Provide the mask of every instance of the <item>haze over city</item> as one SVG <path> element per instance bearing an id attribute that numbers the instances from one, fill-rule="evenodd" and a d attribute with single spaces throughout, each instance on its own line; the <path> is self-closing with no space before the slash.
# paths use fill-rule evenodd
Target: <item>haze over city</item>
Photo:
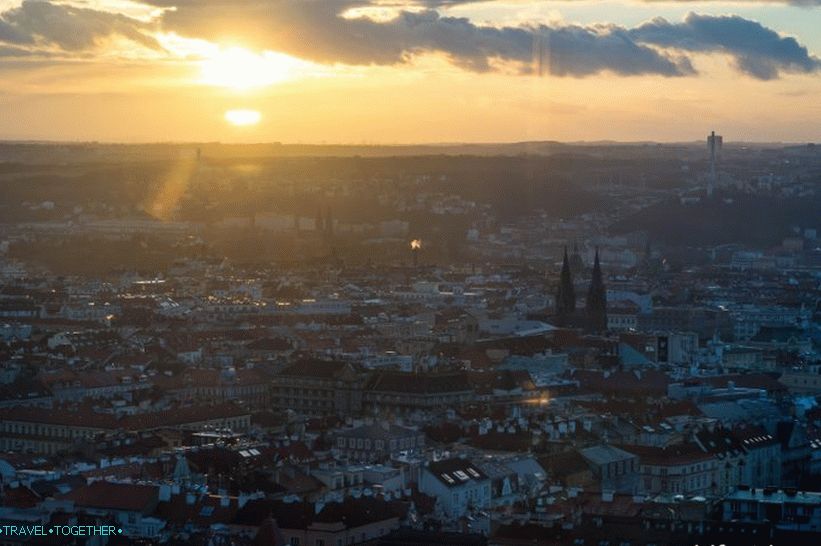
<path id="1" fill-rule="evenodd" d="M 224 0 L 68 0 L 64 1 L 4 0 L 0 2 L 0 139 L 83 140 L 138 142 L 179 141 L 358 143 L 500 142 L 537 140 L 700 141 L 707 119 L 738 141 L 797 142 L 821 139 L 821 59 L 821 13 L 815 0 L 733 1 L 565 0 L 561 1 L 363 0 Z"/>

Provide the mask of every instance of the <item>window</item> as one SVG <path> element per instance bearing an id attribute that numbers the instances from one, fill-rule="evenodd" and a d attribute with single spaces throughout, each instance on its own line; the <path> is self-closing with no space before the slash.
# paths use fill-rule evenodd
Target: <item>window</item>
<path id="1" fill-rule="evenodd" d="M 290 545 L 293 546 L 298 546 L 300 545 L 300 541 L 298 537 L 291 537 L 290 541 Z"/>
<path id="2" fill-rule="evenodd" d="M 317 546 L 325 546 L 325 544 L 324 539 L 318 539 L 320 538 L 316 539 L 315 544 Z"/>

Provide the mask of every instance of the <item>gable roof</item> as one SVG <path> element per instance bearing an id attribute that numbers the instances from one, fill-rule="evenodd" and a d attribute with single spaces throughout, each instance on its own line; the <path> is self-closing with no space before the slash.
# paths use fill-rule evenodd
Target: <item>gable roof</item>
<path id="1" fill-rule="evenodd" d="M 124 483 L 116 483 L 101 481 L 96 481 L 86 486 L 80 487 L 64 495 L 62 499 L 73 502 L 76 507 L 106 509 L 117 511 L 132 511 L 147 514 L 153 511 L 158 502 L 159 488 L 155 486 Z"/>
<path id="2" fill-rule="evenodd" d="M 427 470 L 432 474 L 444 485 L 448 487 L 458 487 L 473 482 L 483 481 L 488 479 L 486 474 L 468 459 L 454 458 L 429 463 Z"/>
<path id="3" fill-rule="evenodd" d="M 280 375 L 289 376 L 310 377 L 320 379 L 332 379 L 337 377 L 347 368 L 353 366 L 349 362 L 326 360 L 312 359 L 303 359 L 287 367 L 280 372 Z"/>
<path id="4" fill-rule="evenodd" d="M 438 393 L 465 392 L 472 390 L 467 374 L 463 372 L 450 373 L 422 374 L 400 372 L 382 371 L 374 374 L 368 383 L 367 390 L 374 391 L 383 391 L 429 395 Z"/>

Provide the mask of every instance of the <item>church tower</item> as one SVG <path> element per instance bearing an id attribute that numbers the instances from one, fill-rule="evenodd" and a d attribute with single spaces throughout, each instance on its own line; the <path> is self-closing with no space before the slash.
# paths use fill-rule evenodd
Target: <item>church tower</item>
<path id="1" fill-rule="evenodd" d="M 565 247 L 559 285 L 556 294 L 556 313 L 559 325 L 565 325 L 575 312 L 576 304 L 575 294 L 568 256 L 567 247 Z"/>
<path id="2" fill-rule="evenodd" d="M 576 275 L 583 274 L 585 266 L 584 262 L 581 256 L 577 242 L 574 242 L 573 247 L 573 251 L 570 257 L 570 266 L 571 274 L 575 277 Z"/>
<path id="3" fill-rule="evenodd" d="M 604 283 L 600 265 L 598 249 L 596 249 L 595 257 L 591 281 L 586 302 L 586 317 L 588 330 L 595 332 L 604 332 L 607 328 L 607 316 L 606 309 L 607 305 L 606 296 L 606 289 Z"/>

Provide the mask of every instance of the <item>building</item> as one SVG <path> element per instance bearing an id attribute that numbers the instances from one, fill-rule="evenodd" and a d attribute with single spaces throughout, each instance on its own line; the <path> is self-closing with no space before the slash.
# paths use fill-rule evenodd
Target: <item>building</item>
<path id="1" fill-rule="evenodd" d="M 647 332 L 666 332 L 670 331 L 685 332 L 696 332 L 701 340 L 711 339 L 717 334 L 724 340 L 730 340 L 734 334 L 733 318 L 728 311 L 724 309 L 694 306 L 677 306 L 675 307 L 655 307 L 650 313 L 643 313 L 638 316 L 638 329 Z"/>
<path id="2" fill-rule="evenodd" d="M 472 509 L 489 508 L 491 501 L 491 479 L 468 459 L 452 458 L 430 463 L 421 470 L 419 488 L 421 492 L 435 497 L 439 499 L 441 509 L 446 517 L 457 518 L 462 516 Z"/>
<path id="3" fill-rule="evenodd" d="M 599 253 L 597 248 L 595 255 L 590 286 L 587 297 L 585 310 L 587 323 L 587 329 L 592 332 L 603 332 L 607 330 L 608 323 L 607 314 L 607 303 L 606 290 L 603 279 L 599 258 Z"/>
<path id="4" fill-rule="evenodd" d="M 741 443 L 747 454 L 743 471 L 742 484 L 752 487 L 764 487 L 776 485 L 781 483 L 781 445 L 775 437 L 767 432 L 763 427 L 748 427 L 736 430 L 732 433 Z"/>
<path id="5" fill-rule="evenodd" d="M 567 249 L 565 246 L 564 250 L 563 261 L 560 275 L 560 279 L 555 298 L 556 304 L 556 314 L 558 325 L 565 325 L 574 314 L 576 309 L 576 304 L 575 291 L 568 256 Z"/>
<path id="6" fill-rule="evenodd" d="M 712 455 L 719 462 L 713 475 L 714 493 L 721 495 L 734 490 L 743 483 L 747 452 L 738 438 L 727 429 L 719 428 L 705 428 L 696 432 L 693 436 L 693 440 L 704 452 Z"/>
<path id="7" fill-rule="evenodd" d="M 638 489 L 639 475 L 639 459 L 636 455 L 610 445 L 599 445 L 579 450 L 581 455 L 591 467 L 594 477 L 599 481 L 602 490 L 606 490 L 618 493 L 636 493 Z"/>
<path id="8" fill-rule="evenodd" d="M 821 493 L 800 491 L 793 489 L 780 490 L 772 487 L 758 488 L 748 488 L 744 487 L 728 495 L 722 502 L 722 521 L 739 521 L 754 522 L 769 521 L 779 530 L 800 532 L 821 533 Z"/>
<path id="9" fill-rule="evenodd" d="M 251 500 L 237 512 L 235 523 L 259 530 L 252 544 L 300 546 L 346 546 L 374 541 L 398 529 L 407 516 L 408 509 L 400 503 L 388 502 L 372 497 L 363 496 L 358 498 L 349 497 L 340 502 L 318 503 L 290 502 L 286 503 L 264 499 Z"/>
<path id="10" fill-rule="evenodd" d="M 157 537 L 166 522 L 153 516 L 162 495 L 171 492 L 167 485 L 165 489 L 157 486 L 127 483 L 114 483 L 103 481 L 96 481 L 60 496 L 57 500 L 70 507 L 70 512 L 80 511 L 97 516 L 111 516 L 127 535 L 145 538 Z"/>
<path id="11" fill-rule="evenodd" d="M 710 172 L 708 176 L 708 181 L 706 193 L 708 197 L 711 197 L 715 189 L 717 179 L 716 166 L 717 161 L 720 156 L 721 150 L 723 146 L 723 137 L 715 134 L 714 130 L 707 138 L 707 144 L 710 155 Z"/>
<path id="12" fill-rule="evenodd" d="M 197 405 L 174 407 L 164 411 L 144 413 L 120 417 L 109 413 L 99 413 L 87 406 L 75 406 L 50 408 L 36 407 L 13 407 L 0 409 L 0 451 L 29 451 L 45 454 L 57 454 L 86 444 L 100 436 L 121 432 L 144 432 L 162 429 L 197 431 L 217 429 L 229 429 L 235 431 L 246 431 L 250 426 L 251 413 L 234 404 Z"/>
<path id="13" fill-rule="evenodd" d="M 425 435 L 417 430 L 383 421 L 376 423 L 338 431 L 333 435 L 335 451 L 342 457 L 352 461 L 361 462 L 378 462 L 386 460 L 392 456 L 404 451 L 414 451 L 423 449 L 425 444 Z"/>
<path id="14" fill-rule="evenodd" d="M 271 403 L 274 408 L 282 410 L 290 410 L 309 415 L 347 415 L 360 412 L 362 408 L 362 391 L 364 376 L 356 365 L 347 362 L 306 359 L 298 362 L 284 369 L 272 379 Z"/>
<path id="15" fill-rule="evenodd" d="M 622 446 L 625 450 L 639 457 L 640 467 L 639 492 L 643 494 L 679 494 L 687 496 L 708 496 L 716 489 L 718 462 L 712 454 L 704 452 L 697 444 L 691 442 L 664 447 L 644 446 Z"/>
<path id="16" fill-rule="evenodd" d="M 421 374 L 383 371 L 374 373 L 365 387 L 364 404 L 376 411 L 400 414 L 419 410 L 432 411 L 447 407 L 457 408 L 476 399 L 467 374 L 463 372 L 451 373 L 437 373 Z"/>

